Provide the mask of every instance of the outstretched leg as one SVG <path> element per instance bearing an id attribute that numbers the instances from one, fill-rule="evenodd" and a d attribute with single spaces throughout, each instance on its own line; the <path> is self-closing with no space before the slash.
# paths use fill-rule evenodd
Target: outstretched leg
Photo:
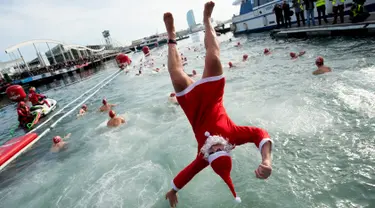
<path id="1" fill-rule="evenodd" d="M 204 39 L 206 51 L 205 64 L 204 72 L 202 77 L 204 78 L 214 76 L 218 76 L 223 74 L 222 66 L 220 60 L 220 52 L 219 45 L 216 38 L 216 32 L 212 26 L 210 21 L 212 12 L 215 5 L 215 3 L 211 1 L 205 4 L 204 12 L 203 16 L 203 20 L 205 27 L 205 37 Z"/>
<path id="2" fill-rule="evenodd" d="M 188 87 L 188 86 L 194 82 L 183 70 L 183 67 L 181 62 L 181 58 L 179 52 L 178 52 L 176 44 L 168 44 L 168 69 L 172 82 L 174 89 L 177 93 L 182 91 Z M 166 28 L 168 36 L 168 39 L 176 40 L 176 36 L 173 17 L 171 13 L 165 13 L 164 16 L 164 21 Z"/>

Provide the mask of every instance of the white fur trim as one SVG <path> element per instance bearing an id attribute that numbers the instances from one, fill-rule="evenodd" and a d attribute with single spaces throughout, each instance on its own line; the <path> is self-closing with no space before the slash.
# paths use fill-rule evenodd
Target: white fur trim
<path id="1" fill-rule="evenodd" d="M 177 191 L 181 190 L 177 188 L 174 183 L 172 179 L 172 181 L 171 184 L 173 189 L 176 191 Z"/>
<path id="2" fill-rule="evenodd" d="M 241 203 L 242 202 L 240 197 L 236 197 L 235 200 L 237 203 Z"/>
<path id="3" fill-rule="evenodd" d="M 184 95 L 188 93 L 192 90 L 197 86 L 204 83 L 208 82 L 212 82 L 217 81 L 225 77 L 222 75 L 218 75 L 220 76 L 215 76 L 203 78 L 195 82 L 187 87 L 187 88 L 180 92 L 176 93 L 176 96 L 179 97 Z"/>
<path id="4" fill-rule="evenodd" d="M 209 136 L 205 142 L 205 143 L 200 150 L 203 155 L 204 153 L 204 157 L 207 158 L 209 157 L 209 154 L 212 146 L 219 144 L 223 145 L 224 147 L 223 151 L 230 152 L 233 148 L 234 147 L 230 144 L 229 144 L 227 140 L 220 136 Z M 206 133 L 210 134 L 207 132 L 206 132 Z"/>
<path id="5" fill-rule="evenodd" d="M 209 155 L 208 160 L 210 165 L 215 159 L 216 159 L 222 156 L 229 156 L 230 158 L 230 154 L 228 152 L 224 151 L 221 151 L 217 152 L 213 154 Z"/>
<path id="6" fill-rule="evenodd" d="M 272 145 L 273 143 L 273 141 L 269 138 L 266 138 L 262 139 L 259 145 L 259 151 L 261 151 L 264 144 L 269 141 L 270 141 Z"/>

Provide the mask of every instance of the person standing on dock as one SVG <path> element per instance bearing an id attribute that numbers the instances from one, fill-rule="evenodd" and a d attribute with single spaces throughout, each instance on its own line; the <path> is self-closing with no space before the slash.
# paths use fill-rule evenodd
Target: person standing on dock
<path id="1" fill-rule="evenodd" d="M 301 2 L 303 0 L 294 0 L 293 2 L 293 6 L 295 9 L 295 13 L 297 21 L 298 27 L 300 27 L 300 19 L 302 22 L 304 27 L 306 25 L 305 20 L 304 10 L 303 6 Z"/>
<path id="2" fill-rule="evenodd" d="M 291 29 L 291 19 L 290 14 L 291 10 L 290 12 L 290 7 L 289 3 L 286 2 L 286 0 L 284 0 L 282 5 L 282 9 L 284 13 L 285 27 L 286 28 L 288 28 L 288 24 Z"/>
<path id="3" fill-rule="evenodd" d="M 227 113 L 223 104 L 223 100 L 225 84 L 225 79 L 222 66 L 220 59 L 220 50 L 215 31 L 210 21 L 212 12 L 215 5 L 212 1 L 205 4 L 203 15 L 203 20 L 205 29 L 204 40 L 206 49 L 205 64 L 202 79 L 194 81 L 183 72 L 183 68 L 176 44 L 176 35 L 173 16 L 168 12 L 164 14 L 164 19 L 165 25 L 168 35 L 168 69 L 173 87 L 176 93 L 177 99 L 191 125 L 193 131 L 198 145 L 197 152 L 192 162 L 181 171 L 177 175 L 171 182 L 171 189 L 167 192 L 165 197 L 169 202 L 171 207 L 175 207 L 178 202 L 177 193 L 180 190 L 200 172 L 210 165 L 217 175 L 219 175 L 228 186 L 236 202 L 241 202 L 241 198 L 237 196 L 230 174 L 232 167 L 232 159 L 230 153 L 234 147 L 249 143 L 253 143 L 259 149 L 262 158 L 262 162 L 254 172 L 256 178 L 262 179 L 266 179 L 270 176 L 272 171 L 271 154 L 272 141 L 266 130 L 252 126 L 238 126 L 231 120 Z M 216 193 L 219 190 L 209 190 Z M 191 146 L 186 143 L 186 147 Z"/>
<path id="4" fill-rule="evenodd" d="M 315 26 L 314 11 L 314 0 L 304 0 L 305 8 L 307 16 L 307 21 L 309 28 L 310 26 L 310 20 L 311 18 L 312 25 Z"/>
<path id="5" fill-rule="evenodd" d="M 282 12 L 283 11 L 279 3 L 278 3 L 276 4 L 275 5 L 273 11 L 273 13 L 275 13 L 277 24 L 277 28 L 280 28 L 280 26 L 283 27 L 284 25 L 284 20 Z"/>
<path id="6" fill-rule="evenodd" d="M 333 7 L 333 11 L 334 17 L 333 24 L 337 24 L 337 20 L 338 12 L 340 17 L 340 22 L 343 23 L 344 23 L 344 4 L 345 0 L 333 0 L 332 3 Z"/>
<path id="7" fill-rule="evenodd" d="M 317 7 L 318 17 L 319 25 L 321 25 L 321 18 L 323 18 L 325 23 L 327 24 L 328 22 L 326 15 L 326 9 L 325 0 L 317 0 L 316 7 Z"/>

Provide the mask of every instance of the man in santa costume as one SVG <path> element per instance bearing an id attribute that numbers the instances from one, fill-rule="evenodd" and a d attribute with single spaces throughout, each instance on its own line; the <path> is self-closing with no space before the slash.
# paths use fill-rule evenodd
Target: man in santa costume
<path id="1" fill-rule="evenodd" d="M 220 54 L 219 45 L 216 39 L 216 33 L 211 24 L 210 20 L 213 9 L 215 5 L 213 2 L 207 2 L 204 9 L 205 41 L 206 52 L 204 73 L 201 80 L 194 82 L 183 70 L 180 55 L 177 49 L 176 36 L 173 17 L 171 13 L 164 13 L 164 20 L 168 35 L 168 69 L 176 95 L 178 101 L 185 113 L 191 125 L 198 143 L 198 152 L 196 158 L 189 165 L 179 172 L 172 182 L 172 189 L 165 195 L 173 208 L 177 203 L 177 192 L 183 188 L 195 175 L 205 168 L 210 165 L 213 169 L 223 180 L 228 186 L 236 201 L 241 203 L 241 199 L 237 196 L 230 176 L 230 172 L 232 167 L 230 152 L 234 147 L 247 143 L 253 143 L 259 148 L 262 158 L 262 162 L 255 171 L 256 178 L 265 179 L 269 177 L 272 171 L 271 164 L 271 146 L 272 142 L 267 132 L 260 128 L 248 126 L 238 126 L 229 118 L 223 105 L 223 99 L 225 80 L 220 59 Z"/>

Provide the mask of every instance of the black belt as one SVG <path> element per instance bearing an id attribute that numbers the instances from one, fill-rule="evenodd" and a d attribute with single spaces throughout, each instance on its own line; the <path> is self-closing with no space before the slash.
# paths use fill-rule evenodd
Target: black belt
<path id="1" fill-rule="evenodd" d="M 214 152 L 209 153 L 209 155 L 211 155 L 217 152 L 222 151 L 224 150 L 218 149 Z"/>

